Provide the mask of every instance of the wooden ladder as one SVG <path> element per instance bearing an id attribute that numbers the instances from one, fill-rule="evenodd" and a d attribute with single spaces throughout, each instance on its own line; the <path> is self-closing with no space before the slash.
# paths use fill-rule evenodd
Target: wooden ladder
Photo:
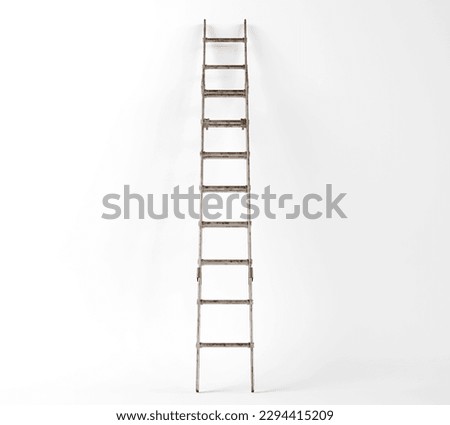
<path id="1" fill-rule="evenodd" d="M 200 351 L 204 348 L 250 348 L 250 377 L 251 391 L 254 392 L 254 360 L 253 323 L 253 296 L 252 292 L 253 274 L 251 248 L 251 218 L 249 205 L 247 202 L 247 219 L 243 221 L 205 221 L 203 215 L 203 197 L 205 192 L 243 192 L 250 196 L 250 161 L 249 138 L 249 107 L 248 96 L 249 92 L 247 54 L 247 27 L 246 20 L 244 20 L 244 38 L 209 38 L 206 34 L 206 20 L 204 20 L 203 31 L 203 60 L 201 90 L 202 96 L 201 140 L 200 203 L 199 236 L 199 253 L 197 273 L 198 292 L 197 307 L 196 377 L 196 391 L 199 392 L 200 376 Z M 203 305 L 222 305 L 220 304 L 233 305 L 238 304 L 248 306 L 249 310 L 249 342 L 226 343 L 222 342 L 201 342 L 201 311 Z M 215 265 L 244 266 L 248 268 L 248 298 L 243 300 L 217 299 L 202 299 L 202 267 Z M 202 238 L 204 229 L 217 227 L 228 228 L 243 227 L 247 229 L 247 259 L 204 259 L 202 249 Z M 244 160 L 246 169 L 246 185 L 240 186 L 204 186 L 204 161 L 213 160 Z M 227 128 L 238 127 L 245 131 L 245 151 L 239 152 L 209 152 L 205 150 L 205 131 L 215 127 L 227 129 Z M 205 99 L 213 97 L 228 98 L 242 98 L 245 102 L 245 117 L 238 120 L 230 120 L 226 119 L 216 120 L 205 118 Z M 244 43 L 244 65 L 220 65 L 206 64 L 206 48 L 209 43 Z M 242 70 L 245 74 L 245 89 L 231 90 L 210 90 L 205 88 L 205 71 L 219 70 Z"/>

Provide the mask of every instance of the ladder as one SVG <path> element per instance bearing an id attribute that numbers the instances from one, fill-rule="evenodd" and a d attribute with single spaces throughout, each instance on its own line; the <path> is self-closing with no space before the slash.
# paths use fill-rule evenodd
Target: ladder
<path id="1" fill-rule="evenodd" d="M 199 234 L 199 252 L 197 274 L 198 293 L 197 306 L 196 376 L 196 392 L 199 392 L 200 380 L 200 350 L 206 348 L 248 348 L 250 352 L 250 381 L 251 391 L 254 392 L 254 369 L 253 314 L 253 297 L 252 292 L 253 274 L 251 250 L 251 223 L 250 208 L 247 202 L 247 216 L 245 221 L 205 221 L 203 215 L 203 201 L 204 193 L 211 192 L 243 192 L 250 196 L 250 162 L 249 139 L 249 108 L 248 95 L 249 91 L 247 57 L 247 27 L 246 20 L 244 20 L 244 38 L 208 38 L 206 34 L 206 20 L 203 21 L 203 60 L 201 90 L 202 96 L 201 138 L 200 203 Z M 221 304 L 232 305 L 238 304 L 248 306 L 249 310 L 249 341 L 232 343 L 218 342 L 201 342 L 201 311 L 203 305 L 223 305 Z M 244 300 L 202 299 L 202 268 L 206 266 L 218 266 L 216 265 L 239 266 L 247 267 L 248 298 Z M 213 228 L 233 228 L 242 227 L 247 229 L 247 259 L 204 259 L 202 249 L 202 238 L 204 229 Z M 244 160 L 246 169 L 246 185 L 240 186 L 204 186 L 204 161 L 214 160 Z M 241 128 L 245 133 L 245 151 L 239 152 L 209 152 L 205 150 L 205 131 L 214 127 L 225 129 L 235 127 Z M 245 117 L 238 120 L 229 120 L 225 119 L 213 120 L 205 117 L 205 100 L 212 97 L 229 98 L 242 98 L 245 102 Z M 206 48 L 209 43 L 244 43 L 244 64 L 234 65 L 222 65 L 206 64 Z M 205 72 L 218 69 L 235 70 L 242 70 L 245 74 L 245 89 L 225 90 L 210 90 L 205 87 Z"/>

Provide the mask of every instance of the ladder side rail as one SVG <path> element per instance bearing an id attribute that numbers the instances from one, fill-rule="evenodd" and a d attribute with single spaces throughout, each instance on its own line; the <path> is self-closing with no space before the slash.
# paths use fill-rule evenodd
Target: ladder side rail
<path id="1" fill-rule="evenodd" d="M 249 263 L 248 272 L 248 299 L 250 300 L 249 309 L 249 321 L 250 343 L 250 368 L 251 388 L 251 392 L 254 392 L 254 349 L 253 326 L 253 287 L 252 289 L 253 279 L 252 250 L 251 241 L 251 229 L 250 204 L 249 206 L 251 192 L 250 175 L 250 147 L 249 112 L 249 90 L 248 71 L 247 26 L 247 22 L 244 18 L 244 40 L 245 72 L 245 99 L 246 129 L 246 146 L 247 156 L 246 163 L 247 185 L 249 198 L 247 202 L 247 217 L 250 224 L 247 228 L 248 256 Z"/>
<path id="2" fill-rule="evenodd" d="M 202 270 L 201 266 L 202 254 L 202 234 L 203 230 L 201 224 L 203 220 L 203 191 L 202 191 L 204 179 L 203 180 L 204 170 L 203 163 L 204 161 L 202 156 L 200 156 L 200 200 L 199 223 L 199 253 L 197 271 L 198 298 L 197 311 L 197 330 L 196 353 L 196 392 L 199 392 L 200 366 L 200 335 L 201 313 L 201 306 L 200 301 L 202 297 Z M 203 57 L 202 72 L 201 93 L 202 97 L 201 137 L 201 152 L 204 152 L 204 133 L 205 129 L 203 124 L 205 116 L 205 99 L 204 95 L 205 87 L 205 75 L 206 53 L 206 19 L 204 19 L 203 26 Z"/>

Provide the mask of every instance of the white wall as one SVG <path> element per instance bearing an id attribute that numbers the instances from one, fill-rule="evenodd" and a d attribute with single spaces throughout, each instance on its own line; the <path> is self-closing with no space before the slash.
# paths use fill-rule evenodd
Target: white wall
<path id="1" fill-rule="evenodd" d="M 243 402 L 266 403 L 449 403 L 450 385 L 448 226 L 450 55 L 450 4 L 444 0 L 424 1 L 209 1 L 122 2 L 97 0 L 76 2 L 14 2 L 0 6 L 1 178 L 0 401 L 8 403 L 48 402 L 59 403 Z M 256 395 L 248 394 L 248 355 L 247 351 L 207 352 L 201 384 L 206 393 L 194 395 L 197 227 L 195 220 L 102 220 L 102 195 L 121 191 L 125 183 L 143 194 L 169 192 L 178 184 L 185 188 L 199 183 L 199 137 L 202 18 L 226 35 L 237 35 L 244 17 L 248 19 L 251 97 L 252 187 L 258 193 L 269 183 L 275 191 L 300 195 L 315 191 L 322 193 L 327 182 L 347 195 L 342 204 L 348 220 L 254 220 Z"/>

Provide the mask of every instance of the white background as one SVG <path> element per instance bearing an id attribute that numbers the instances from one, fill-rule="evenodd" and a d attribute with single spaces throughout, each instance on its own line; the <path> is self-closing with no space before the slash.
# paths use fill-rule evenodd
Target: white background
<path id="1" fill-rule="evenodd" d="M 450 94 L 450 5 L 446 0 L 311 1 L 91 1 L 2 2 L 0 13 L 1 218 L 0 321 L 0 403 L 230 403 L 437 404 L 450 402 L 449 282 L 448 257 Z M 252 189 L 257 193 L 270 184 L 276 193 L 324 193 L 326 182 L 347 195 L 341 205 L 349 219 L 294 220 L 257 218 L 254 224 L 255 367 L 257 393 L 249 394 L 248 350 L 205 351 L 201 394 L 194 394 L 195 363 L 196 273 L 198 227 L 196 220 L 102 220 L 102 197 L 109 192 L 121 193 L 124 183 L 141 193 L 169 193 L 175 185 L 186 187 L 199 184 L 201 43 L 203 17 L 221 36 L 238 36 L 245 17 L 249 25 L 250 100 L 252 155 Z M 246 322 L 228 319 L 223 309 L 213 323 L 229 324 L 239 333 Z"/>

